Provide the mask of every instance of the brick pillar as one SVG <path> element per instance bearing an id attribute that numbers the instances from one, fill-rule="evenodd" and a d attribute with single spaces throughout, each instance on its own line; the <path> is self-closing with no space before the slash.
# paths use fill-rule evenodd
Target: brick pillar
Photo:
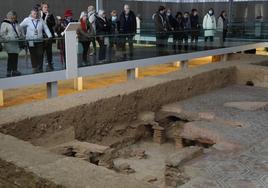
<path id="1" fill-rule="evenodd" d="M 154 131 L 153 140 L 155 143 L 162 144 L 164 143 L 166 139 L 165 138 L 165 129 L 163 127 L 159 126 L 153 126 Z"/>

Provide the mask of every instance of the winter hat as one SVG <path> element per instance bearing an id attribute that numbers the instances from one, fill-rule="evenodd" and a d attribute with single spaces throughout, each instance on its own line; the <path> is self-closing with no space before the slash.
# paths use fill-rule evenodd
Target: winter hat
<path id="1" fill-rule="evenodd" d="M 81 11 L 80 18 L 81 20 L 84 16 L 88 16 L 87 12 L 83 11 L 82 13 Z"/>
<path id="2" fill-rule="evenodd" d="M 64 12 L 64 17 L 72 17 L 73 15 L 73 14 L 72 10 L 69 9 Z"/>
<path id="3" fill-rule="evenodd" d="M 7 19 L 11 19 L 15 16 L 16 18 L 17 14 L 15 11 L 12 10 L 8 12 L 6 16 Z"/>

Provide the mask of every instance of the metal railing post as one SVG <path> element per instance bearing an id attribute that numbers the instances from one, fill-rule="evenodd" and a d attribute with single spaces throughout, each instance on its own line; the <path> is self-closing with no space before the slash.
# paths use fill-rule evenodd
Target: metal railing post
<path id="1" fill-rule="evenodd" d="M 138 78 L 139 76 L 138 72 L 138 68 L 133 68 L 135 69 L 128 69 L 127 72 L 127 79 L 130 80 L 134 80 Z"/>
<path id="2" fill-rule="evenodd" d="M 53 98 L 58 96 L 58 82 L 56 81 L 54 82 L 48 82 L 47 85 L 47 98 Z"/>
<path id="3" fill-rule="evenodd" d="M 188 60 L 185 60 L 180 62 L 181 70 L 185 72 L 186 71 L 188 70 Z"/>

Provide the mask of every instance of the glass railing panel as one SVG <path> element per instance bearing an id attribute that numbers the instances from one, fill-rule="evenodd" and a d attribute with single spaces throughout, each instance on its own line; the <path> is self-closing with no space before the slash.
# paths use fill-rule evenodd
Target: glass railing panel
<path id="1" fill-rule="evenodd" d="M 65 61 L 64 38 L 56 38 L 54 39 L 45 39 L 36 41 L 34 40 L 0 40 L 2 48 L 0 55 L 0 78 L 12 77 L 24 75 L 28 75 L 32 74 L 63 70 L 65 69 Z"/>

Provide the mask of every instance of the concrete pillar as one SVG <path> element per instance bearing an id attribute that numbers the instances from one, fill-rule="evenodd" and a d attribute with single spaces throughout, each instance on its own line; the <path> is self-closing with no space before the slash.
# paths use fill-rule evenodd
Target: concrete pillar
<path id="1" fill-rule="evenodd" d="M 54 82 L 48 82 L 47 85 L 47 98 L 51 98 L 59 96 L 58 95 L 58 82 L 56 81 Z"/>
<path id="2" fill-rule="evenodd" d="M 182 72 L 183 71 L 187 71 L 188 69 L 188 61 L 181 61 L 180 64 Z"/>
<path id="3" fill-rule="evenodd" d="M 138 74 L 138 68 L 133 68 L 135 69 L 128 69 L 127 72 L 127 79 L 129 80 L 133 80 L 137 79 L 139 75 Z"/>
<path id="4" fill-rule="evenodd" d="M 0 90 L 0 106 L 4 106 L 4 91 L 2 90 Z"/>
<path id="5" fill-rule="evenodd" d="M 228 60 L 228 58 L 229 54 L 224 54 L 223 56 L 222 54 L 221 61 L 223 62 L 227 62 Z"/>
<path id="6" fill-rule="evenodd" d="M 84 90 L 83 89 L 83 78 L 81 77 L 77 77 L 79 78 L 75 78 L 74 81 L 74 89 L 80 91 Z"/>
<path id="7" fill-rule="evenodd" d="M 175 62 L 172 64 L 172 65 L 177 68 L 180 67 L 181 62 L 179 61 Z"/>

